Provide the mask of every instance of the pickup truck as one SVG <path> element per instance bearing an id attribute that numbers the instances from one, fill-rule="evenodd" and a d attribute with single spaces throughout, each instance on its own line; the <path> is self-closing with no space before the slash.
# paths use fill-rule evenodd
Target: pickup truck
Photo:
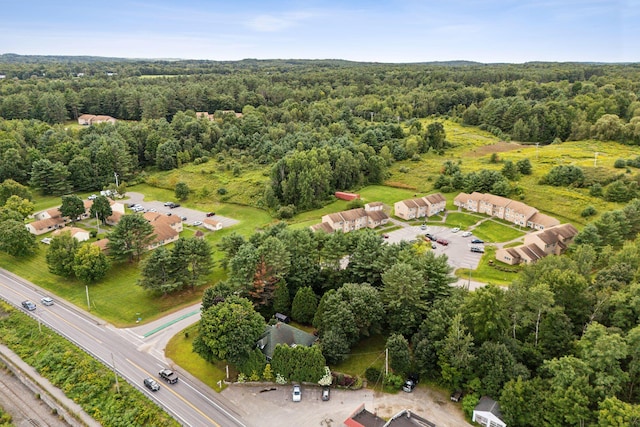
<path id="1" fill-rule="evenodd" d="M 174 384 L 178 382 L 178 377 L 176 373 L 171 370 L 167 369 L 163 369 L 158 374 L 160 378 L 171 384 Z"/>

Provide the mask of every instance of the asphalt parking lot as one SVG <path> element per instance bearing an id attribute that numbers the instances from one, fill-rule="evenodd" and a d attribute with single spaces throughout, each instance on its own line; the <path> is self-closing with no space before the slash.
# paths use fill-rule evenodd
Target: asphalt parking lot
<path id="1" fill-rule="evenodd" d="M 153 211 L 166 214 L 169 213 L 182 217 L 186 217 L 188 219 L 182 221 L 191 226 L 196 221 L 202 221 L 207 217 L 205 212 L 200 211 L 188 208 L 182 206 L 172 209 L 164 205 L 167 202 L 173 201 L 174 200 L 158 201 L 144 201 L 144 194 L 133 192 L 127 192 L 124 199 L 122 201 L 125 205 L 125 213 L 133 213 L 127 206 L 131 204 L 139 204 L 147 211 Z M 230 218 L 221 216 L 217 214 L 209 218 L 220 222 L 225 228 L 238 223 L 237 220 Z"/>
<path id="2" fill-rule="evenodd" d="M 450 264 L 454 269 L 461 268 L 466 268 L 477 269 L 483 253 L 475 253 L 470 250 L 472 246 L 484 246 L 482 245 L 472 245 L 471 241 L 475 236 L 462 237 L 463 230 L 453 233 L 451 228 L 440 226 L 429 225 L 424 229 L 419 226 L 409 226 L 386 233 L 389 237 L 385 240 L 389 243 L 398 243 L 403 240 L 407 241 L 418 240 L 424 240 L 425 233 L 430 233 L 439 239 L 441 238 L 445 239 L 450 243 L 446 246 L 436 244 L 435 253 L 439 255 L 443 254 L 447 255 Z"/>

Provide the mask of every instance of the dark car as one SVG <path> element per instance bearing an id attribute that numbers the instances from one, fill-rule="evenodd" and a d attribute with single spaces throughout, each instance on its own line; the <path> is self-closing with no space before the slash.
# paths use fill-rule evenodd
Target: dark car
<path id="1" fill-rule="evenodd" d="M 484 248 L 480 247 L 475 247 L 475 246 L 470 248 L 470 251 L 476 253 L 484 253 Z"/>
<path id="2" fill-rule="evenodd" d="M 416 374 L 409 374 L 407 379 L 404 384 L 402 388 L 403 390 L 404 391 L 408 393 L 412 392 L 414 388 L 415 388 L 419 381 L 419 376 Z"/>
<path id="3" fill-rule="evenodd" d="M 144 382 L 144 385 L 152 391 L 158 391 L 160 388 L 159 384 L 153 379 L 151 378 L 145 378 L 143 382 Z"/>
<path id="4" fill-rule="evenodd" d="M 323 387 L 322 392 L 322 396 L 321 394 L 322 401 L 329 401 L 330 399 L 330 388 L 328 387 Z"/>
<path id="5" fill-rule="evenodd" d="M 436 241 L 438 239 L 435 236 L 429 233 L 427 233 L 426 232 L 425 237 L 428 239 L 432 241 Z"/>
<path id="6" fill-rule="evenodd" d="M 206 217 L 210 217 L 215 216 L 215 212 L 208 212 L 207 214 L 206 212 Z"/>
<path id="7" fill-rule="evenodd" d="M 160 371 L 159 372 L 159 377 L 171 384 L 174 384 L 178 382 L 178 375 L 173 371 L 169 369 L 164 369 Z"/>
<path id="8" fill-rule="evenodd" d="M 461 399 L 463 395 L 463 391 L 458 389 L 451 394 L 450 399 L 451 401 L 455 402 L 459 402 Z"/>
<path id="9" fill-rule="evenodd" d="M 172 203 L 168 206 L 171 210 L 172 209 L 182 206 L 180 204 L 176 203 Z"/>
<path id="10" fill-rule="evenodd" d="M 438 239 L 435 241 L 439 244 L 444 245 L 442 246 L 446 246 L 450 243 L 445 239 Z"/>
<path id="11" fill-rule="evenodd" d="M 29 300 L 26 300 L 21 303 L 24 308 L 30 311 L 32 311 L 36 310 L 36 304 Z"/>
<path id="12" fill-rule="evenodd" d="M 485 242 L 482 240 L 477 238 L 473 238 L 475 239 L 471 240 L 471 243 L 476 244 L 482 244 Z"/>

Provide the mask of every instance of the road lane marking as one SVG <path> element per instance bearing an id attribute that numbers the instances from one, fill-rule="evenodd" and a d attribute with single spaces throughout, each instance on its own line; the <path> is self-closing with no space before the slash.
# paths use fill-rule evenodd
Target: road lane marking
<path id="1" fill-rule="evenodd" d="M 173 390 L 169 387 L 164 387 L 169 391 L 201 415 L 212 423 L 217 427 L 221 427 L 221 426 L 198 408 L 179 394 Z M 141 367 L 127 358 L 124 359 L 148 376 L 153 378 L 154 376 L 153 374 L 146 370 Z"/>

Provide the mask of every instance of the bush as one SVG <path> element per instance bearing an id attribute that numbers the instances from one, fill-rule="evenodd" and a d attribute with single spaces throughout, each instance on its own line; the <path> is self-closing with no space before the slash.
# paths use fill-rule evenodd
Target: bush
<path id="1" fill-rule="evenodd" d="M 384 386 L 387 387 L 394 389 L 392 390 L 397 390 L 401 388 L 404 382 L 404 380 L 401 376 L 393 374 L 390 374 L 384 377 Z"/>
<path id="2" fill-rule="evenodd" d="M 358 198 L 350 201 L 347 205 L 347 209 L 351 209 L 362 208 L 364 207 L 364 203 L 362 199 Z"/>
<path id="3" fill-rule="evenodd" d="M 588 206 L 581 212 L 581 216 L 586 218 L 587 217 L 593 216 L 597 214 L 597 213 L 596 209 L 592 206 Z"/>
<path id="4" fill-rule="evenodd" d="M 281 207 L 280 207 L 276 213 L 276 217 L 279 219 L 288 219 L 292 218 L 295 214 L 296 209 L 295 205 L 289 205 Z"/>
<path id="5" fill-rule="evenodd" d="M 614 168 L 619 168 L 617 169 L 625 168 L 627 165 L 627 161 L 624 159 L 617 159 L 614 163 Z"/>
<path id="6" fill-rule="evenodd" d="M 366 369 L 365 374 L 365 378 L 366 378 L 368 382 L 376 384 L 380 379 L 382 375 L 382 374 L 381 370 L 375 367 L 370 367 Z"/>
<path id="7" fill-rule="evenodd" d="M 217 192 L 220 195 L 226 195 L 228 191 L 227 190 L 226 188 L 222 187 L 218 189 Z"/>

